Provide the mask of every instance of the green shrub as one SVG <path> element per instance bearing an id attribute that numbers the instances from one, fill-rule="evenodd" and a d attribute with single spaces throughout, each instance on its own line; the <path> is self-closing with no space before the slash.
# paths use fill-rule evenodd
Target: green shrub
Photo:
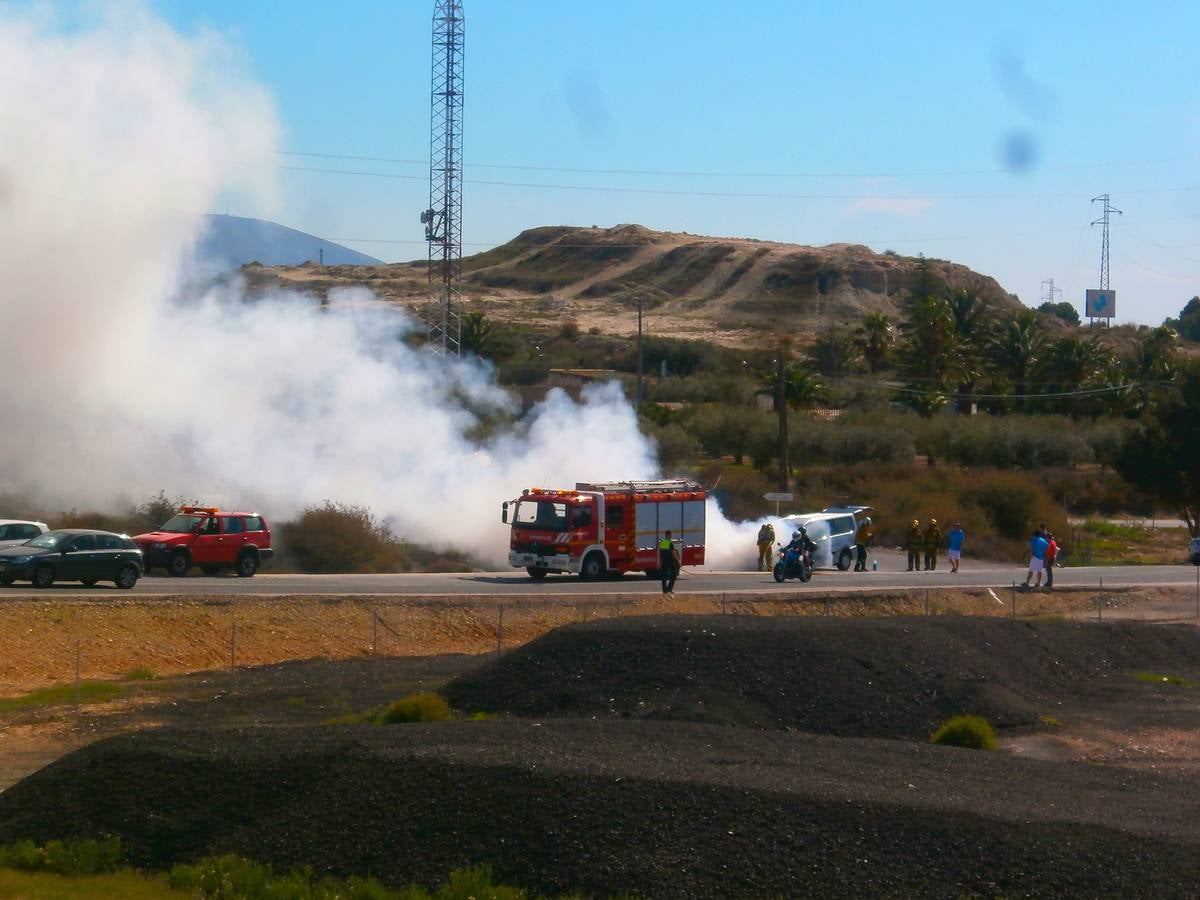
<path id="1" fill-rule="evenodd" d="M 396 571 L 401 567 L 401 551 L 387 524 L 379 522 L 366 507 L 326 501 L 322 506 L 307 506 L 295 520 L 280 525 L 280 542 L 302 571 L 318 573 L 368 573 Z"/>
<path id="2" fill-rule="evenodd" d="M 525 890 L 495 884 L 490 866 L 452 871 L 444 885 L 432 894 L 415 885 L 398 891 L 389 890 L 372 878 L 352 877 L 343 881 L 332 878 L 314 879 L 310 869 L 298 869 L 286 875 L 276 875 L 271 868 L 232 854 L 204 859 L 193 865 L 177 865 L 169 872 L 168 883 L 172 889 L 191 892 L 207 900 L 525 900 L 529 895 Z"/>
<path id="3" fill-rule="evenodd" d="M 418 692 L 394 701 L 373 717 L 373 721 L 384 724 L 446 721 L 453 718 L 453 713 L 447 702 L 440 696 L 431 692 Z"/>
<path id="4" fill-rule="evenodd" d="M 930 741 L 939 745 L 961 747 L 973 749 L 992 750 L 996 747 L 996 738 L 994 730 L 984 718 L 974 715 L 959 715 L 949 719 L 931 735 Z"/>
<path id="5" fill-rule="evenodd" d="M 0 698 L 0 712 L 13 712 L 50 706 L 74 704 L 77 694 L 75 684 L 62 684 L 39 689 L 14 697 Z M 90 680 L 80 682 L 78 690 L 78 699 L 81 704 L 105 703 L 123 696 L 128 691 L 126 687 L 113 682 Z"/>
<path id="6" fill-rule="evenodd" d="M 528 896 L 527 892 L 517 888 L 498 886 L 494 883 L 491 867 L 485 865 L 473 869 L 457 870 L 451 873 L 448 882 L 435 894 L 436 900 L 512 900 L 525 900 Z"/>
<path id="7" fill-rule="evenodd" d="M 1124 525 L 1101 520 L 1087 520 L 1082 527 L 1082 530 L 1099 536 L 1120 538 L 1128 540 L 1136 540 L 1145 536 L 1146 529 L 1138 526 Z"/>
<path id="8" fill-rule="evenodd" d="M 1192 681 L 1180 676 L 1163 674 L 1149 671 L 1137 671 L 1133 673 L 1134 679 L 1140 682 L 1147 683 L 1169 684 L 1181 687 L 1191 687 Z"/>
<path id="9" fill-rule="evenodd" d="M 124 677 L 126 681 L 149 681 L 156 680 L 158 676 L 153 670 L 145 666 L 138 666 L 128 671 Z"/>
<path id="10" fill-rule="evenodd" d="M 65 875 L 92 875 L 116 871 L 121 862 L 122 852 L 119 838 L 113 837 L 101 840 L 87 839 L 82 840 L 52 841 L 40 846 L 30 841 L 23 841 L 10 845 L 0 847 L 0 867 L 25 871 L 39 871 Z"/>
<path id="11" fill-rule="evenodd" d="M 641 431 L 655 443 L 659 462 L 662 469 L 667 473 L 685 472 L 695 461 L 700 449 L 698 441 L 681 426 L 676 423 L 660 426 L 650 422 L 642 422 Z"/>

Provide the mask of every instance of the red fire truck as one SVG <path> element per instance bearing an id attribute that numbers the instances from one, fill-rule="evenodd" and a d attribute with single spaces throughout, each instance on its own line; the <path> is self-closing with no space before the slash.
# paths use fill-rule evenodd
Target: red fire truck
<path id="1" fill-rule="evenodd" d="M 572 573 L 589 580 L 636 570 L 658 577 L 658 542 L 669 529 L 684 566 L 704 564 L 706 490 L 697 482 L 683 480 L 596 483 L 577 483 L 574 490 L 526 489 L 518 499 L 503 503 L 502 522 L 511 525 L 509 563 L 516 568 L 525 567 L 531 577 L 539 580 L 551 572 Z"/>

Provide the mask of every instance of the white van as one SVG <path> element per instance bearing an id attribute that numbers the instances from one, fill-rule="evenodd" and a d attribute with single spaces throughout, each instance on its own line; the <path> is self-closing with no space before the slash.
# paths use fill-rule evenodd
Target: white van
<path id="1" fill-rule="evenodd" d="M 836 566 L 841 571 L 848 571 L 853 563 L 853 551 L 857 529 L 862 519 L 870 514 L 872 508 L 863 506 L 848 506 L 844 507 L 830 507 L 818 513 L 798 514 L 784 518 L 777 532 L 785 543 L 790 539 L 793 532 L 803 524 L 809 536 L 818 546 L 813 555 L 815 567 L 831 568 Z"/>
<path id="2" fill-rule="evenodd" d="M 1189 550 L 1190 559 L 1193 565 L 1200 566 L 1200 537 L 1190 539 Z"/>

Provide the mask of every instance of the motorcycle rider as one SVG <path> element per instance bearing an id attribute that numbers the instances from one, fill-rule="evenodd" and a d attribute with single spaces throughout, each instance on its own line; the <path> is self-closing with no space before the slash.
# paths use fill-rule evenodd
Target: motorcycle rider
<path id="1" fill-rule="evenodd" d="M 787 553 L 792 550 L 796 550 L 801 559 L 806 551 L 810 553 L 814 552 L 817 548 L 815 542 L 809 537 L 805 526 L 801 526 L 793 535 L 791 542 L 783 548 L 783 552 L 786 558 Z"/>

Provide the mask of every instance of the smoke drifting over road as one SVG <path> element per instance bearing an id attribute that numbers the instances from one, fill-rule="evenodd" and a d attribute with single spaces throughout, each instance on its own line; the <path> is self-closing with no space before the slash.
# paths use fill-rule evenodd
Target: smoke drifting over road
<path id="1" fill-rule="evenodd" d="M 279 520 L 324 499 L 366 505 L 408 539 L 467 550 L 495 563 L 502 559 L 508 536 L 499 522 L 499 502 L 531 484 L 570 486 L 578 479 L 651 478 L 659 474 L 653 448 L 638 431 L 635 415 L 614 385 L 593 390 L 578 404 L 556 393 L 509 432 L 477 443 L 468 437 L 484 415 L 512 408 L 486 366 L 443 361 L 405 346 L 401 338 L 415 325 L 403 314 L 354 291 L 333 295 L 324 310 L 312 298 L 286 292 L 248 303 L 236 287 L 188 288 L 201 213 L 234 191 L 268 196 L 278 129 L 270 103 L 216 38 L 182 36 L 143 11 L 111 16 L 80 30 L 0 11 L 0 79 L 7 91 L 0 122 L 0 317 L 8 388 L 0 413 L 0 491 L 81 510 L 142 499 L 157 491 L 230 505 L 260 508 Z"/>

